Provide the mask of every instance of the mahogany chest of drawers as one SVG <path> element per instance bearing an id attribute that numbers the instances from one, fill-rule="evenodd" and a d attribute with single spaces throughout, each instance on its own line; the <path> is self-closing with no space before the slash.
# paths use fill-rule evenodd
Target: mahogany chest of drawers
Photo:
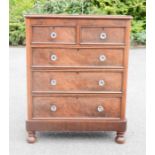
<path id="1" fill-rule="evenodd" d="M 28 118 L 26 122 L 26 128 L 28 132 L 28 142 L 33 143 L 36 139 L 35 132 L 38 131 L 76 132 L 97 131 L 116 131 L 117 134 L 115 140 L 119 143 L 124 143 L 124 134 L 126 130 L 126 119 L 125 115 L 126 103 L 126 94 L 127 80 L 128 58 L 130 26 L 131 16 L 76 16 L 54 15 L 26 15 L 26 38 L 27 60 L 27 84 L 28 106 Z"/>

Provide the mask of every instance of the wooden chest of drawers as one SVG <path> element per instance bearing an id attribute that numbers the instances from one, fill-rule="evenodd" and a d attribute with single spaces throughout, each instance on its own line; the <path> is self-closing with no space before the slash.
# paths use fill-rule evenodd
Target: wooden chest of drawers
<path id="1" fill-rule="evenodd" d="M 28 116 L 26 123 L 26 128 L 28 132 L 28 142 L 32 143 L 36 141 L 35 132 L 38 131 L 54 131 L 67 132 L 72 131 L 76 132 L 91 131 L 116 131 L 117 135 L 115 139 L 117 143 L 124 143 L 124 134 L 126 130 L 126 120 L 125 116 L 126 102 L 126 87 L 127 79 L 128 57 L 130 26 L 131 16 L 73 16 L 51 15 L 26 15 L 26 30 L 27 62 Z"/>

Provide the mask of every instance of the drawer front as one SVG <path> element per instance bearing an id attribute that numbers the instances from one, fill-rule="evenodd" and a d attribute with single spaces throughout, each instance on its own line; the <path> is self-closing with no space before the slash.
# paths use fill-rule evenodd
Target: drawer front
<path id="1" fill-rule="evenodd" d="M 56 26 L 33 26 L 32 29 L 32 43 L 49 43 L 66 44 L 75 44 L 76 36 L 75 31 L 76 31 L 75 27 Z"/>
<path id="2" fill-rule="evenodd" d="M 33 91 L 120 91 L 122 88 L 122 72 L 112 72 L 108 71 L 104 72 L 80 72 L 58 71 L 34 71 L 32 75 L 33 77 L 32 87 Z"/>
<path id="3" fill-rule="evenodd" d="M 93 97 L 70 97 L 66 96 L 68 97 L 33 97 L 33 117 L 35 118 L 44 117 L 42 118 L 55 117 L 106 117 L 110 118 L 109 117 L 119 118 L 120 116 L 120 110 L 121 98 L 113 98 Z"/>
<path id="4" fill-rule="evenodd" d="M 101 27 L 82 27 L 81 30 L 81 43 L 84 44 L 109 44 L 107 43 L 114 44 L 124 44 L 125 38 L 125 29 L 123 28 L 117 28 Z"/>
<path id="5" fill-rule="evenodd" d="M 43 48 L 33 48 L 33 55 L 32 64 L 35 66 L 44 66 L 42 67 L 49 66 L 64 66 L 62 67 L 69 66 L 93 66 L 111 66 L 116 67 L 114 66 L 120 67 L 118 66 L 123 66 L 123 49 L 92 49 L 94 48 L 88 49 L 69 49 Z"/>

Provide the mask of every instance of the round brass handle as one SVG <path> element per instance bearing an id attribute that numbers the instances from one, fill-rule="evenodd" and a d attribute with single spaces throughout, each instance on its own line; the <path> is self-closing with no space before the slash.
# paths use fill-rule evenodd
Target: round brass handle
<path id="1" fill-rule="evenodd" d="M 99 112 L 103 112 L 104 111 L 104 107 L 100 105 L 97 107 L 97 111 Z"/>
<path id="2" fill-rule="evenodd" d="M 50 81 L 51 85 L 54 86 L 57 84 L 57 81 L 53 79 L 53 80 Z"/>
<path id="3" fill-rule="evenodd" d="M 57 56 L 53 54 L 51 56 L 51 60 L 54 61 L 58 60 L 57 59 Z"/>
<path id="4" fill-rule="evenodd" d="M 99 58 L 99 60 L 103 62 L 104 61 L 106 60 L 106 56 L 104 55 L 100 55 Z"/>
<path id="5" fill-rule="evenodd" d="M 103 40 L 107 38 L 107 34 L 104 32 L 103 31 L 100 35 L 100 39 L 101 39 Z"/>
<path id="6" fill-rule="evenodd" d="M 57 108 L 56 105 L 53 104 L 53 106 L 52 104 L 50 108 L 51 112 L 56 112 Z"/>
<path id="7" fill-rule="evenodd" d="M 56 32 L 52 32 L 50 35 L 52 39 L 55 39 L 57 37 L 57 33 Z"/>
<path id="8" fill-rule="evenodd" d="M 98 82 L 99 86 L 104 86 L 105 85 L 105 81 L 103 80 L 99 80 L 99 84 Z"/>

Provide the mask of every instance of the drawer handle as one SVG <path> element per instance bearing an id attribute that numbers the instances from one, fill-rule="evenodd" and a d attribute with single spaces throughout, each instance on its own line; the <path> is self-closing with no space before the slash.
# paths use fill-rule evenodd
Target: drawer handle
<path id="1" fill-rule="evenodd" d="M 100 35 L 100 39 L 104 40 L 105 38 L 106 40 L 107 36 L 105 32 L 102 32 Z"/>
<path id="2" fill-rule="evenodd" d="M 53 80 L 50 81 L 51 85 L 54 86 L 57 84 L 57 81 L 53 79 Z"/>
<path id="3" fill-rule="evenodd" d="M 104 55 L 100 55 L 99 58 L 99 60 L 103 62 L 104 61 L 106 60 L 106 56 Z"/>
<path id="4" fill-rule="evenodd" d="M 104 86 L 105 85 L 105 81 L 103 80 L 99 80 L 99 86 Z"/>
<path id="5" fill-rule="evenodd" d="M 51 36 L 52 39 L 55 39 L 57 37 L 57 33 L 56 32 L 52 32 L 50 36 Z"/>
<path id="6" fill-rule="evenodd" d="M 53 54 L 51 56 L 51 60 L 54 61 L 58 60 L 57 59 L 57 56 Z"/>
<path id="7" fill-rule="evenodd" d="M 52 104 L 50 108 L 51 112 L 56 112 L 57 108 L 56 105 L 53 104 L 53 106 Z"/>
<path id="8" fill-rule="evenodd" d="M 100 106 L 97 107 L 97 111 L 99 112 L 103 112 L 104 111 L 104 107 L 100 105 Z"/>

